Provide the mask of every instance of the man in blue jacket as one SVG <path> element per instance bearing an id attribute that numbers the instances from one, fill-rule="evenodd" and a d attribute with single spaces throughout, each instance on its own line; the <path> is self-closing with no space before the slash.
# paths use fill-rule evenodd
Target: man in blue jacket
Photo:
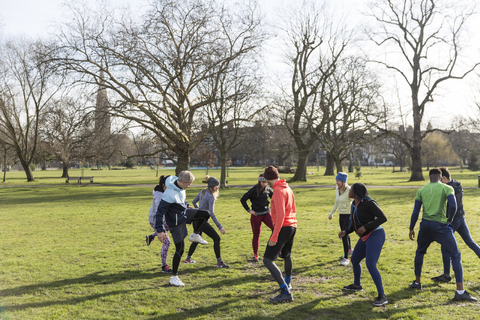
<path id="1" fill-rule="evenodd" d="M 189 240 L 193 242 L 197 242 L 201 244 L 208 244 L 199 234 L 205 222 L 210 218 L 210 211 L 190 208 L 188 202 L 186 202 L 186 194 L 185 190 L 191 185 L 195 178 L 190 171 L 182 171 L 178 177 L 174 176 L 168 177 L 165 183 L 167 188 L 163 194 L 156 215 L 155 229 L 158 234 L 158 238 L 162 241 L 167 235 L 162 222 L 164 217 L 169 228 L 175 245 L 175 252 L 172 264 L 172 276 L 170 280 L 170 285 L 181 287 L 185 286 L 178 276 L 178 268 L 185 248 L 184 239 L 188 234 L 186 224 L 196 220 L 202 221 L 200 222 L 197 229 L 190 235 Z"/>

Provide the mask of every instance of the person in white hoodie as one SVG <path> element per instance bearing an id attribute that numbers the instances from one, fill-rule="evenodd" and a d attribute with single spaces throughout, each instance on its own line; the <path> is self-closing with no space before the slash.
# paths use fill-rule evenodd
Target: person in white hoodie
<path id="1" fill-rule="evenodd" d="M 188 235 L 186 225 L 196 221 L 200 222 L 194 224 L 194 232 L 190 235 L 189 240 L 193 242 L 197 242 L 201 244 L 208 244 L 200 235 L 202 228 L 206 221 L 210 218 L 210 214 L 208 210 L 195 209 L 191 208 L 186 200 L 186 194 L 185 190 L 191 185 L 195 178 L 189 170 L 181 171 L 178 177 L 172 176 L 168 177 L 165 183 L 167 188 L 164 192 L 156 213 L 155 222 L 155 230 L 157 231 L 159 240 L 163 241 L 168 235 L 163 223 L 163 218 L 165 220 L 175 245 L 175 252 L 172 263 L 172 276 L 169 283 L 174 286 L 181 287 L 186 285 L 178 278 L 178 269 L 181 258 L 184 252 L 184 238 Z"/>
<path id="2" fill-rule="evenodd" d="M 351 187 L 347 184 L 348 174 L 343 172 L 338 172 L 336 179 L 336 183 L 335 194 L 336 196 L 335 203 L 328 217 L 330 221 L 338 208 L 339 218 L 339 224 L 341 230 L 345 230 L 349 227 L 349 223 L 351 200 L 349 197 L 349 192 Z M 348 234 L 342 238 L 344 253 L 340 265 L 345 266 L 349 265 L 349 257 L 352 253 L 350 236 Z"/>
<path id="3" fill-rule="evenodd" d="M 155 216 L 163 194 L 166 188 L 165 181 L 171 175 L 162 175 L 159 180 L 159 184 L 156 186 L 152 192 L 153 198 L 152 204 L 149 213 L 148 219 L 151 226 L 154 230 L 154 233 L 146 236 L 146 243 L 148 247 L 152 241 L 154 241 L 157 236 L 157 232 L 155 230 Z M 163 240 L 163 244 L 161 250 L 162 272 L 165 273 L 169 273 L 173 272 L 167 263 L 167 257 L 170 244 L 170 240 L 168 236 Z M 163 221 L 164 228 L 168 231 L 169 229 L 164 218 Z"/>

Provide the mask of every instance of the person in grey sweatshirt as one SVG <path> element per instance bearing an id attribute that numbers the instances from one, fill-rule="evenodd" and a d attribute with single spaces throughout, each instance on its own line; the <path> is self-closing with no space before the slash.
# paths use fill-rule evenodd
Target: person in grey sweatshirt
<path id="1" fill-rule="evenodd" d="M 218 179 L 211 177 L 207 180 L 208 185 L 207 188 L 203 189 L 195 198 L 192 203 L 196 209 L 197 208 L 210 211 L 210 216 L 219 230 L 221 234 L 225 234 L 225 230 L 218 220 L 214 213 L 214 205 L 219 193 L 219 187 L 220 183 Z M 221 238 L 212 226 L 207 221 L 203 225 L 201 235 L 204 233 L 214 241 L 214 250 L 217 260 L 217 267 L 222 268 L 229 268 L 229 266 L 225 264 L 221 256 L 220 242 Z M 198 244 L 198 243 L 193 242 L 190 246 L 186 260 L 184 262 L 188 264 L 196 262 L 191 258 Z M 195 225 L 200 222 L 192 221 L 194 228 L 196 227 Z"/>

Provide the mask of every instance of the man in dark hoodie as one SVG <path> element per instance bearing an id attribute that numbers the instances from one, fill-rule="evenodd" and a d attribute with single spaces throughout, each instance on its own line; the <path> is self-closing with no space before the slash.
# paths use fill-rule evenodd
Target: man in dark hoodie
<path id="1" fill-rule="evenodd" d="M 457 204 L 457 211 L 451 225 L 453 232 L 457 231 L 469 248 L 470 247 L 474 252 L 480 259 L 480 246 L 475 243 L 470 234 L 465 218 L 465 213 L 463 205 L 463 188 L 461 182 L 451 179 L 451 175 L 447 167 L 443 167 L 439 169 L 442 171 L 442 177 L 441 182 L 450 186 L 453 187 Z M 444 272 L 442 275 L 432 278 L 433 281 L 447 282 L 451 281 L 450 270 L 451 259 L 442 246 L 442 254 L 443 258 Z"/>

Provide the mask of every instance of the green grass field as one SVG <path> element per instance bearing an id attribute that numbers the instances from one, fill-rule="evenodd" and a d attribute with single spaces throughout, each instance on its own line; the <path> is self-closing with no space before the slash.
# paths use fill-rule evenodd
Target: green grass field
<path id="1" fill-rule="evenodd" d="M 344 267 L 339 265 L 343 245 L 336 235 L 339 230 L 337 213 L 332 221 L 327 218 L 334 201 L 334 190 L 330 188 L 295 188 L 298 228 L 294 246 L 293 303 L 275 305 L 268 302 L 278 287 L 261 263 L 252 263 L 251 232 L 248 215 L 238 201 L 247 188 L 222 189 L 216 205 L 216 214 L 227 231 L 222 237 L 222 256 L 231 269 L 216 269 L 212 243 L 198 248 L 194 255 L 195 265 L 180 265 L 179 276 L 187 286 L 180 288 L 168 286 L 169 276 L 160 272 L 160 244 L 157 239 L 147 248 L 143 237 L 151 231 L 147 218 L 150 205 L 152 188 L 156 181 L 155 170 L 137 170 L 84 172 L 85 176 L 95 175 L 95 184 L 148 184 L 152 187 L 65 185 L 59 171 L 35 172 L 36 182 L 27 184 L 21 173 L 7 173 L 6 187 L 0 187 L 0 319 L 290 319 L 478 319 L 479 303 L 454 302 L 455 283 L 437 284 L 429 279 L 443 271 L 439 244 L 433 244 L 425 257 L 423 291 L 414 292 L 407 285 L 414 279 L 413 262 L 416 243 L 408 239 L 408 227 L 416 189 L 391 189 L 369 188 L 370 194 L 377 200 L 389 219 L 385 226 L 387 239 L 378 264 L 389 301 L 388 306 L 377 308 L 370 303 L 376 296 L 376 289 L 363 263 L 362 283 L 365 292 L 349 294 L 341 291 L 342 287 L 353 282 L 352 266 Z M 465 286 L 475 297 L 480 298 L 480 259 L 458 238 L 463 260 Z M 364 177 L 358 181 L 371 185 L 423 185 L 423 183 L 408 183 L 408 173 L 392 173 L 390 168 L 364 168 Z M 464 201 L 469 227 L 473 238 L 480 242 L 480 189 L 468 188 L 465 192 Z M 254 184 L 260 168 L 230 169 L 229 184 Z M 453 170 L 451 175 L 469 187 L 476 187 L 478 172 Z M 334 185 L 334 177 L 323 177 L 323 170 L 310 177 L 306 184 Z M 187 189 L 187 197 L 190 202 L 201 188 Z M 269 232 L 264 226 L 261 239 L 262 247 L 267 243 Z M 206 170 L 194 171 L 199 184 Z M 47 187 L 9 187 L 14 185 L 51 185 Z M 209 175 L 218 176 L 218 171 L 210 170 Z M 355 244 L 358 238 L 352 235 L 352 240 Z M 173 245 L 168 258 L 170 264 Z M 172 174 L 173 170 L 160 172 Z M 350 178 L 351 185 L 357 180 Z M 277 264 L 283 268 L 281 259 Z"/>

